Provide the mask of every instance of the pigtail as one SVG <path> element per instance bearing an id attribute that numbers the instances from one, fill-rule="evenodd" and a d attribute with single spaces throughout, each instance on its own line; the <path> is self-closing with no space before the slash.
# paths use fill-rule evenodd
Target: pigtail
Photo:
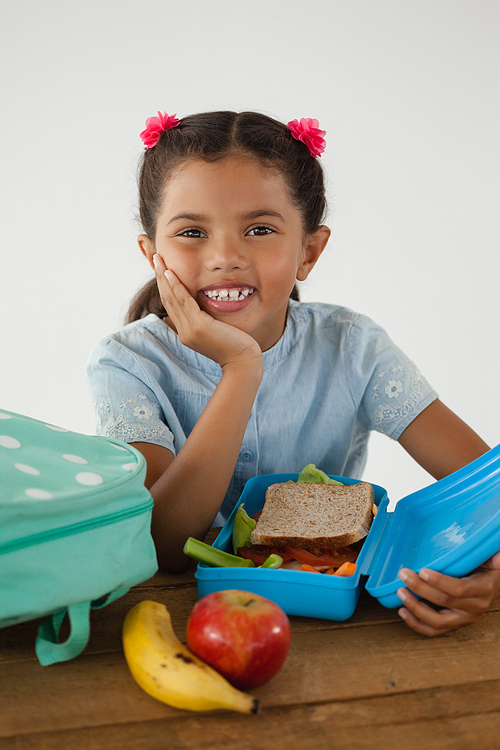
<path id="1" fill-rule="evenodd" d="M 141 319 L 152 313 L 161 318 L 166 317 L 166 312 L 163 306 L 156 281 L 156 276 L 143 286 L 137 293 L 132 300 L 125 319 L 125 323 L 128 324 Z"/>

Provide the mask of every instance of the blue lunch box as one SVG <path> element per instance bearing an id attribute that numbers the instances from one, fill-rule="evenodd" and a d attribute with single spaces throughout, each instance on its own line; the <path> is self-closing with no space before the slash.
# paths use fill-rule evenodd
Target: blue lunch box
<path id="1" fill-rule="evenodd" d="M 195 574 L 199 598 L 211 592 L 227 589 L 241 589 L 256 593 L 275 601 L 288 614 L 343 621 L 352 616 L 363 587 L 387 608 L 399 607 L 402 603 L 395 591 L 405 585 L 398 577 L 399 569 L 408 568 L 418 571 L 426 567 L 453 576 L 466 576 L 500 549 L 500 444 L 479 458 L 447 477 L 401 499 L 393 511 L 388 511 L 389 498 L 385 489 L 372 483 L 378 510 L 357 561 L 357 569 L 351 577 L 324 575 L 305 571 L 255 568 L 218 568 L 199 563 Z M 236 506 L 213 544 L 216 548 L 232 553 L 232 530 L 238 506 L 243 503 L 248 514 L 253 515 L 263 507 L 267 489 L 271 484 L 298 479 L 298 474 L 281 474 L 256 476 L 248 481 Z M 361 480 L 332 476 L 346 485 L 356 484 Z"/>

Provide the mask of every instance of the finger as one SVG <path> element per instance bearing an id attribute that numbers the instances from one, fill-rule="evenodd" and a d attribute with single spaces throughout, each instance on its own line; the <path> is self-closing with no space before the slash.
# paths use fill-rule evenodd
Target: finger
<path id="1" fill-rule="evenodd" d="M 162 303 L 167 311 L 168 313 L 171 306 L 171 302 L 173 302 L 173 295 L 166 275 L 167 268 L 161 256 L 157 252 L 153 256 L 153 261 L 157 283 Z"/>
<path id="2" fill-rule="evenodd" d="M 153 262 L 155 270 L 159 273 L 164 273 L 166 269 L 166 266 L 164 262 L 162 257 L 157 253 L 156 252 L 153 256 Z"/>
<path id="3" fill-rule="evenodd" d="M 444 575 L 434 571 L 423 569 L 418 576 L 423 577 L 426 582 L 434 588 L 445 592 L 450 598 L 445 602 L 445 606 L 453 607 L 457 606 L 460 609 L 465 609 L 464 602 L 474 602 L 473 606 L 479 611 L 484 611 L 500 593 L 500 570 L 482 568 L 465 577 L 459 578 Z M 435 603 L 441 604 L 441 601 Z"/>
<path id="4" fill-rule="evenodd" d="M 420 634 L 429 637 L 436 637 L 457 628 L 466 623 L 457 623 L 449 622 L 439 621 L 438 626 L 436 626 L 425 620 L 420 619 L 406 607 L 398 609 L 398 614 L 408 627 Z"/>
<path id="5" fill-rule="evenodd" d="M 159 254 L 155 254 L 153 257 L 156 273 L 158 286 L 163 305 L 176 326 L 181 325 L 184 318 L 191 312 L 199 312 L 199 307 L 196 302 L 175 274 L 171 270 L 167 269 L 163 260 Z"/>
<path id="6" fill-rule="evenodd" d="M 500 551 L 495 554 L 488 560 L 486 562 L 483 566 L 490 569 L 499 570 L 500 570 Z"/>
<path id="7" fill-rule="evenodd" d="M 425 569 L 418 574 L 413 571 L 407 569 L 403 569 L 398 573 L 399 577 L 414 594 L 441 607 L 450 607 L 455 606 L 457 599 L 463 595 L 463 588 L 455 583 L 461 583 L 459 579 L 454 579 L 432 571 Z"/>
<path id="8" fill-rule="evenodd" d="M 404 603 L 404 607 L 399 610 L 399 614 L 409 627 L 422 634 L 430 636 L 438 635 L 474 622 L 479 615 L 457 609 L 444 609 L 437 611 L 421 600 L 416 597 L 407 589 L 399 589 L 397 593 Z"/>
<path id="9" fill-rule="evenodd" d="M 423 582 L 415 573 L 407 570 L 407 587 L 417 595 L 437 606 L 451 610 L 455 610 L 467 613 L 474 619 L 480 614 L 486 611 L 494 599 L 498 596 L 500 581 L 500 571 L 481 571 L 462 579 L 456 579 L 433 572 L 433 582 L 446 589 L 446 591 Z M 460 595 L 454 596 L 446 592 L 450 590 Z"/>
<path id="10" fill-rule="evenodd" d="M 435 637 L 442 634 L 445 631 L 436 628 L 427 623 L 422 621 L 417 617 L 407 608 L 399 608 L 398 614 L 408 627 L 420 634 L 429 637 Z"/>
<path id="11" fill-rule="evenodd" d="M 205 331 L 207 324 L 213 325 L 213 319 L 205 312 L 200 307 L 198 303 L 172 271 L 169 269 L 165 271 L 164 275 L 167 286 L 167 303 L 172 311 L 174 323 L 178 334 L 182 342 L 190 345 L 189 342 L 194 344 L 197 339 Z"/>
<path id="12" fill-rule="evenodd" d="M 477 606 L 473 600 L 486 594 L 487 587 L 481 585 L 481 581 L 474 576 L 463 578 L 457 578 L 445 575 L 429 569 L 422 569 L 418 575 L 410 570 L 404 569 L 400 571 L 399 576 L 411 591 L 424 599 L 442 607 L 464 609 Z"/>

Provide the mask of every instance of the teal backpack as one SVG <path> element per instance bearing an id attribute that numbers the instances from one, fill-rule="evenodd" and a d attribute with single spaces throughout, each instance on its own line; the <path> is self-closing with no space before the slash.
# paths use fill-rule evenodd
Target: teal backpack
<path id="1" fill-rule="evenodd" d="M 102 607 L 126 593 L 130 587 L 150 578 L 157 570 L 156 554 L 150 531 L 153 500 L 144 485 L 146 466 L 143 455 L 129 445 L 105 438 L 80 434 L 7 411 L 0 411 L 0 628 L 50 615 L 39 627 L 35 648 L 40 664 L 46 665 L 72 658 L 81 653 L 87 644 L 90 631 L 90 609 Z M 70 624 L 70 634 L 65 642 L 58 643 L 59 630 L 66 613 Z"/>

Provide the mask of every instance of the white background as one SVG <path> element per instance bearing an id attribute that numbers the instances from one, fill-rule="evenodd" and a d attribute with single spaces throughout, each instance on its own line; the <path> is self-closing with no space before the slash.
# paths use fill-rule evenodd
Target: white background
<path id="1" fill-rule="evenodd" d="M 85 363 L 95 341 L 121 325 L 131 296 L 151 275 L 137 245 L 135 177 L 145 119 L 160 110 L 181 115 L 212 109 L 258 110 L 284 120 L 315 116 L 327 133 L 327 151 L 321 158 L 327 174 L 332 239 L 320 263 L 302 290 L 302 298 L 343 304 L 374 317 L 418 365 L 446 402 L 493 446 L 500 442 L 499 382 L 500 110 L 500 3 L 496 0 L 308 0 L 98 0 L 12 0 L 2 3 L 0 50 L 2 70 L 1 120 L 0 407 L 87 433 L 94 432 L 93 408 L 85 384 Z M 393 500 L 432 481 L 395 443 L 375 434 L 364 478 L 387 487 Z"/>

